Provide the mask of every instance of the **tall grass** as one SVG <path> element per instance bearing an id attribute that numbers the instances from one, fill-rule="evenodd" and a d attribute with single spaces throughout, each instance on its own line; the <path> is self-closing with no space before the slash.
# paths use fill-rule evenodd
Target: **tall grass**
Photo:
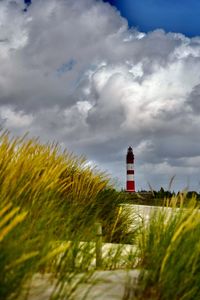
<path id="1" fill-rule="evenodd" d="M 167 300 L 172 299 L 183 300 L 200 299 L 200 238 L 200 217 L 199 208 L 194 197 L 187 206 L 183 204 L 186 199 L 186 194 L 179 198 L 175 197 L 168 203 L 172 208 L 165 208 L 158 210 L 154 210 L 150 217 L 149 221 L 142 229 L 139 241 L 140 253 L 139 255 L 141 272 L 138 299 Z M 180 209 L 176 208 L 177 203 L 182 203 Z"/>
<path id="2" fill-rule="evenodd" d="M 127 254 L 127 261 L 122 262 L 123 266 L 133 268 L 137 267 L 141 270 L 137 289 L 134 285 L 134 297 L 138 299 L 167 300 L 176 299 L 183 300 L 200 299 L 200 240 L 200 220 L 199 207 L 194 196 L 186 206 L 186 195 L 180 195 L 169 200 L 166 207 L 153 210 L 148 222 L 140 222 L 138 217 L 134 219 L 134 215 L 129 213 L 129 209 L 120 207 L 124 194 L 116 192 L 109 183 L 109 177 L 95 169 L 91 169 L 84 158 L 78 157 L 61 150 L 56 143 L 48 144 L 41 144 L 38 139 L 28 139 L 27 136 L 20 138 L 11 138 L 6 131 L 0 135 L 0 284 L 0 300 L 27 299 L 32 280 L 39 274 L 51 279 L 53 287 L 51 294 L 51 299 L 73 299 L 77 288 L 79 284 L 88 280 L 95 270 L 95 222 L 101 222 L 103 229 L 103 242 L 121 243 L 119 247 L 108 249 L 108 256 L 104 261 L 102 268 L 114 269 L 121 265 L 123 243 L 137 244 L 137 260 L 134 251 Z M 131 222 L 136 222 L 135 228 Z"/>
<path id="3" fill-rule="evenodd" d="M 53 296 L 61 299 L 71 292 L 69 287 L 66 291 L 66 282 L 70 282 L 78 273 L 85 272 L 85 279 L 90 274 L 89 270 L 94 259 L 94 245 L 93 247 L 95 222 L 100 221 L 103 225 L 104 241 L 118 241 L 123 240 L 123 232 L 127 232 L 129 239 L 133 241 L 133 237 L 125 223 L 125 218 L 118 208 L 118 201 L 115 193 L 109 183 L 109 177 L 95 169 L 88 167 L 85 159 L 73 155 L 61 150 L 57 144 L 41 144 L 38 139 L 29 139 L 25 136 L 21 138 L 11 138 L 8 132 L 3 132 L 0 137 L 0 270 L 0 299 L 4 300 L 27 296 L 24 289 L 35 273 L 51 273 L 56 281 Z M 80 241 L 89 241 L 85 243 L 80 245 Z"/>

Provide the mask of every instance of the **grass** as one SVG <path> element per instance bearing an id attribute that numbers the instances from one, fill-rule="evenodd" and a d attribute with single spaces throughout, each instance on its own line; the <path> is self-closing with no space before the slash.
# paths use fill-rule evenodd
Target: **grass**
<path id="1" fill-rule="evenodd" d="M 68 296 L 73 291 L 66 290 L 66 282 L 70 282 L 78 274 L 83 273 L 86 280 L 91 272 L 90 268 L 94 260 L 95 223 L 100 221 L 103 225 L 103 239 L 110 242 L 117 241 L 125 242 L 129 241 L 133 242 L 134 235 L 129 229 L 125 221 L 128 220 L 128 214 L 122 214 L 118 206 L 118 196 L 110 184 L 108 176 L 94 168 L 88 167 L 87 162 L 83 157 L 78 157 L 61 150 L 57 144 L 41 144 L 38 139 L 30 139 L 26 136 L 17 138 L 11 138 L 8 132 L 3 132 L 0 137 L 0 270 L 0 300 L 15 299 L 22 296 L 26 298 L 25 289 L 35 274 L 52 274 L 55 282 L 55 290 L 51 296 L 61 300 L 68 292 Z M 80 247 L 82 240 L 87 242 Z"/>
<path id="2" fill-rule="evenodd" d="M 179 199 L 175 197 L 170 201 L 168 201 L 168 205 L 171 209 L 164 208 L 159 210 L 154 210 L 151 215 L 148 223 L 143 226 L 139 236 L 140 262 L 138 267 L 141 269 L 139 285 L 138 299 L 166 300 L 173 299 L 185 300 L 200 299 L 200 261 L 199 257 L 200 249 L 200 243 L 199 239 L 200 233 L 200 220 L 199 207 L 194 197 L 186 208 L 184 202 L 186 198 L 186 194 Z M 181 208 L 177 210 L 176 205 L 181 202 Z"/>
<path id="3" fill-rule="evenodd" d="M 180 194 L 166 201 L 163 208 L 153 210 L 147 223 L 122 205 L 124 193 L 117 192 L 112 188 L 108 176 L 94 168 L 88 167 L 87 161 L 82 157 L 78 157 L 61 150 L 57 144 L 41 144 L 38 139 L 30 139 L 26 136 L 12 139 L 8 132 L 3 132 L 0 137 L 0 288 L 0 300 L 28 299 L 29 288 L 37 276 L 42 276 L 52 283 L 51 299 L 73 299 L 79 286 L 84 282 L 88 282 L 95 271 L 95 223 L 100 222 L 103 228 L 103 242 L 114 243 L 111 248 L 107 248 L 107 254 L 103 261 L 102 270 L 112 270 L 120 268 L 139 269 L 140 273 L 137 285 L 132 286 L 133 293 L 129 284 L 124 299 L 183 300 L 200 299 L 200 261 L 199 257 L 200 249 L 200 226 L 199 207 L 194 195 L 189 202 L 186 194 Z M 124 255 L 127 242 L 132 250 Z"/>

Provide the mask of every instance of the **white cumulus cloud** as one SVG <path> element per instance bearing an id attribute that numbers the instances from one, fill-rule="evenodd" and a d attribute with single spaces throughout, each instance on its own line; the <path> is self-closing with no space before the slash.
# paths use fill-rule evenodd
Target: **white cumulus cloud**
<path id="1" fill-rule="evenodd" d="M 126 22 L 113 7 L 101 1 L 91 0 L 34 0 L 25 14 L 21 0 L 12 1 L 2 0 L 0 6 L 0 123 L 15 134 L 22 134 L 27 131 L 32 135 L 38 135 L 43 140 L 56 140 L 74 152 L 87 155 L 89 160 L 110 172 L 114 178 L 118 178 L 122 185 L 125 183 L 125 157 L 127 146 L 132 144 L 136 155 L 136 184 L 138 188 L 148 188 L 148 181 L 154 187 L 167 186 L 170 176 L 176 175 L 175 188 L 184 188 L 190 182 L 190 189 L 199 189 L 199 160 L 200 146 L 199 142 L 200 120 L 200 37 L 188 38 L 179 33 L 165 33 L 162 29 L 147 33 L 142 33 L 133 28 L 129 29 Z"/>

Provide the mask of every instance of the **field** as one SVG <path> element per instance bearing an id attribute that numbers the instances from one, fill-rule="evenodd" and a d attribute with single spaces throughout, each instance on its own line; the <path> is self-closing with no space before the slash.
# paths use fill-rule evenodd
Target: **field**
<path id="1" fill-rule="evenodd" d="M 148 218 L 136 207 L 123 204 L 128 202 L 125 194 L 114 190 L 107 175 L 94 168 L 89 167 L 86 160 L 82 157 L 78 157 L 61 150 L 57 144 L 41 144 L 38 139 L 30 139 L 26 136 L 19 138 L 12 139 L 7 132 L 3 132 L 0 138 L 0 291 L 0 300 L 19 299 L 35 300 L 40 299 L 94 299 L 94 294 L 99 291 L 100 299 L 107 299 L 100 294 L 105 287 L 106 274 L 114 292 L 120 284 L 120 289 L 116 294 L 115 299 L 148 299 L 157 300 L 180 299 L 185 300 L 200 299 L 200 262 L 199 258 L 200 246 L 199 237 L 200 229 L 199 206 L 194 194 L 188 202 L 187 194 L 181 194 L 165 199 L 165 207 L 148 211 Z M 102 233 L 98 233 L 97 224 L 102 224 Z M 99 254 L 100 261 L 95 260 Z M 44 294 L 39 294 L 38 290 Z"/>

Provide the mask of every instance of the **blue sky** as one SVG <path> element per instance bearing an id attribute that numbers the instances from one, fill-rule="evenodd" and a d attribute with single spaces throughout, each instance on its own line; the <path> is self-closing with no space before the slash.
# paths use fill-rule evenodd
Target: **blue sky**
<path id="1" fill-rule="evenodd" d="M 180 32 L 190 37 L 200 35 L 200 0 L 109 0 L 105 1 L 117 7 L 123 17 L 124 16 L 128 21 L 130 26 L 136 26 L 139 30 L 147 32 L 159 28 L 163 28 L 165 31 Z"/>

